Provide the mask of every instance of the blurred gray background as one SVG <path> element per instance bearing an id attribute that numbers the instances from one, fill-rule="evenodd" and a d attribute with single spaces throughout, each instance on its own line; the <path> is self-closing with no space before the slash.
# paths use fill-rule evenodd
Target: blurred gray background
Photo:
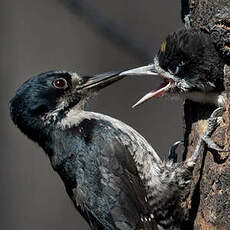
<path id="1" fill-rule="evenodd" d="M 50 166 L 49 160 L 42 150 L 23 135 L 12 123 L 9 117 L 8 104 L 9 99 L 14 95 L 16 89 L 29 77 L 44 71 L 59 69 L 71 70 L 86 74 L 98 73 L 146 64 L 152 60 L 144 61 L 117 44 L 104 37 L 101 33 L 97 32 L 78 15 L 74 14 L 58 0 L 42 0 L 38 1 L 24 0 L 19 1 L 13 0 L 1 0 L 0 15 L 1 34 L 0 39 L 0 50 L 1 60 L 0 64 L 1 88 L 1 123 L 0 186 L 0 229 L 9 230 L 37 230 L 88 229 L 87 225 L 75 210 L 66 193 L 62 182 Z M 153 78 L 147 78 L 129 77 L 103 90 L 90 105 L 90 110 L 107 114 L 117 118 L 129 124 L 140 132 L 153 146 L 164 160 L 170 146 L 175 140 L 183 139 L 182 103 L 169 101 L 162 99 L 153 100 L 134 110 L 130 108 L 139 98 L 157 85 Z M 157 51 L 160 44 L 167 34 L 183 26 L 180 20 L 180 1 L 156 0 L 119 0 L 113 1 L 103 0 L 87 1 L 116 24 L 129 36 L 147 47 L 149 52 L 153 54 Z"/>

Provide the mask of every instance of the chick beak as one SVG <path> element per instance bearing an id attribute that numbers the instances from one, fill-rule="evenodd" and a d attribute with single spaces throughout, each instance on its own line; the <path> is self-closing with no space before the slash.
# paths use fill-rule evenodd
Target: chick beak
<path id="1" fill-rule="evenodd" d="M 122 79 L 124 77 L 119 75 L 122 72 L 120 71 L 112 71 L 114 72 L 109 72 L 95 75 L 91 76 L 85 76 L 83 77 L 84 81 L 85 82 L 77 87 L 78 90 L 83 89 L 91 89 L 97 91 L 98 91 L 103 88 L 104 88 L 117 81 Z"/>
<path id="2" fill-rule="evenodd" d="M 119 75 L 122 76 L 144 76 L 142 75 L 149 76 L 154 76 L 158 75 L 157 71 L 155 70 L 155 66 L 154 64 L 150 64 L 146 66 L 143 66 L 129 70 L 121 72 Z M 135 104 L 131 107 L 134 108 L 139 105 L 150 99 L 152 96 L 152 94 L 148 93 L 143 97 Z"/>
<path id="3" fill-rule="evenodd" d="M 121 76 L 142 76 L 144 75 L 149 76 L 147 75 L 152 76 L 158 75 L 157 70 L 156 72 L 155 65 L 153 64 L 149 64 L 149 65 L 136 68 L 130 70 L 124 71 L 119 74 Z"/>
<path id="4" fill-rule="evenodd" d="M 169 79 L 165 78 L 163 78 L 163 82 L 155 89 L 148 93 L 140 99 L 137 103 L 132 106 L 132 108 L 134 108 L 139 105 L 147 101 L 152 98 L 157 98 L 163 96 L 166 91 L 170 89 L 173 83 L 174 82 Z M 160 75 L 156 69 L 155 66 L 155 64 L 149 64 L 149 65 L 136 68 L 126 71 L 121 72 L 119 75 L 122 76 L 160 76 Z"/>
<path id="5" fill-rule="evenodd" d="M 172 84 L 172 82 L 167 80 L 165 80 L 160 86 L 153 90 L 148 93 L 144 96 L 136 103 L 131 107 L 134 108 L 138 106 L 152 98 L 158 98 L 164 95 L 165 92 L 171 88 Z"/>

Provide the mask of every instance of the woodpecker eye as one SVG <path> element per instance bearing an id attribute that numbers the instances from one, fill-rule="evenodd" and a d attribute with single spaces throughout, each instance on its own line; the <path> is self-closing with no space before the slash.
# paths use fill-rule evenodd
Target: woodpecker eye
<path id="1" fill-rule="evenodd" d="M 178 64 L 171 64 L 168 69 L 168 72 L 173 75 L 175 75 L 181 70 L 181 66 L 182 68 L 186 63 L 183 61 L 182 61 Z"/>
<path id="2" fill-rule="evenodd" d="M 169 68 L 168 71 L 170 74 L 175 75 L 179 72 L 180 68 L 179 66 L 173 66 Z"/>
<path id="3" fill-rule="evenodd" d="M 64 78 L 60 78 L 53 81 L 53 86 L 58 89 L 64 89 L 68 88 L 68 84 L 66 80 Z"/>

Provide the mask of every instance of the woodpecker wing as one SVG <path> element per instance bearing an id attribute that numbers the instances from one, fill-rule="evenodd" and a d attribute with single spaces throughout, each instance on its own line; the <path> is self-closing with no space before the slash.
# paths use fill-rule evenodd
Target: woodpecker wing
<path id="1" fill-rule="evenodd" d="M 120 130 L 115 128 L 109 121 L 92 119 L 82 119 L 80 123 L 54 133 L 55 147 L 55 155 L 51 160 L 53 167 L 60 175 L 66 187 L 67 192 L 84 218 L 86 219 L 93 229 L 141 229 L 145 230 L 156 229 L 156 225 L 147 203 L 146 196 L 142 183 L 138 175 L 135 163 L 132 157 L 131 151 L 136 151 L 130 143 L 132 142 L 131 138 Z M 123 145 L 125 141 L 128 145 Z M 95 225 L 100 226 L 95 228 Z"/>

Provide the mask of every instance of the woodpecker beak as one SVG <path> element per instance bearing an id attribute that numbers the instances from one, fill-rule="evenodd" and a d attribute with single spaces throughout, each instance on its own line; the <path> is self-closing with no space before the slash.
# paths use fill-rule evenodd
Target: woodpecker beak
<path id="1" fill-rule="evenodd" d="M 157 71 L 155 69 L 155 65 L 153 64 L 151 64 L 149 65 L 136 68 L 126 71 L 121 72 L 119 75 L 122 76 L 133 76 L 140 75 L 140 76 L 144 75 L 148 75 L 153 76 L 158 75 Z"/>
<path id="2" fill-rule="evenodd" d="M 169 90 L 175 82 L 171 80 L 171 79 L 163 77 L 163 82 L 155 89 L 151 91 L 141 98 L 137 103 L 132 106 L 132 108 L 134 108 L 139 105 L 143 103 L 152 98 L 157 98 L 163 96 L 165 92 Z M 155 64 L 149 64 L 151 65 L 144 66 L 126 71 L 120 73 L 119 75 L 122 76 L 161 76 L 161 75 L 157 69 L 155 60 L 154 63 Z"/>
<path id="3" fill-rule="evenodd" d="M 123 78 L 123 76 L 120 76 L 121 71 L 112 71 L 114 72 L 109 72 L 92 76 L 83 77 L 84 80 L 84 78 L 86 79 L 83 84 L 82 84 L 77 87 L 78 91 L 80 89 L 92 89 L 96 91 L 97 91 L 108 86 L 113 83 Z"/>
<path id="4" fill-rule="evenodd" d="M 131 107 L 134 108 L 143 103 L 152 98 L 157 98 L 163 96 L 165 92 L 171 88 L 172 84 L 172 82 L 167 80 L 164 80 L 164 81 L 160 86 L 153 90 L 148 93 L 144 96 L 136 103 Z"/>

